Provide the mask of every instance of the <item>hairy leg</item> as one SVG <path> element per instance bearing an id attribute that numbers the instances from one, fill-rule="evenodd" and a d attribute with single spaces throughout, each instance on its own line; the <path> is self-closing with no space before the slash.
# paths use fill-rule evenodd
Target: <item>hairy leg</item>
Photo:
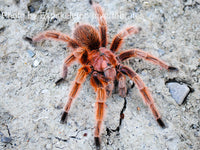
<path id="1" fill-rule="evenodd" d="M 157 110 L 154 104 L 154 101 L 148 89 L 144 83 L 138 75 L 138 74 L 131 69 L 126 66 L 121 65 L 120 67 L 119 65 L 119 71 L 120 71 L 124 74 L 129 76 L 137 86 L 138 90 L 139 88 L 140 93 L 142 96 L 145 103 L 146 104 L 148 105 L 153 114 L 159 125 L 163 128 L 165 128 L 165 124 L 164 123 L 161 119 L 160 115 Z"/>
<path id="2" fill-rule="evenodd" d="M 97 149 L 99 150 L 100 148 L 100 134 L 102 126 L 103 120 L 105 114 L 105 110 L 106 104 L 105 105 L 106 99 L 106 90 L 103 83 L 104 81 L 97 79 L 99 78 L 95 75 L 94 77 L 92 74 L 91 80 L 91 84 L 94 88 L 97 94 L 96 101 L 96 122 L 94 136 L 95 136 L 94 138 L 96 146 Z"/>
<path id="3" fill-rule="evenodd" d="M 121 46 L 123 42 L 123 39 L 129 35 L 132 34 L 137 34 L 141 29 L 142 28 L 137 28 L 132 26 L 130 27 L 129 27 L 125 29 L 116 35 L 115 36 L 112 41 L 110 48 L 111 51 L 113 52 L 117 52 Z"/>
<path id="4" fill-rule="evenodd" d="M 64 111 L 61 118 L 61 123 L 64 123 L 66 121 L 68 113 L 70 109 L 71 105 L 73 101 L 76 97 L 78 93 L 78 92 L 80 89 L 81 85 L 85 80 L 87 76 L 91 71 L 91 68 L 88 66 L 84 66 L 79 69 L 75 79 L 75 81 L 70 92 L 68 101 L 64 107 Z"/>
<path id="5" fill-rule="evenodd" d="M 114 82 L 116 78 L 116 69 L 111 66 L 107 66 L 104 70 L 104 74 L 106 78 L 110 78 L 110 82 L 107 83 L 106 88 L 106 92 L 108 97 L 111 96 L 112 92 L 114 88 Z"/>
<path id="6" fill-rule="evenodd" d="M 76 56 L 75 58 L 74 54 L 72 54 L 68 56 L 65 60 L 63 66 L 61 78 L 56 81 L 55 84 L 57 85 L 61 83 L 63 81 L 65 81 L 63 80 L 67 77 L 68 69 L 68 68 L 72 63 L 73 62 L 76 60 Z"/>
<path id="7" fill-rule="evenodd" d="M 66 58 L 63 65 L 62 74 L 61 78 L 56 81 L 55 84 L 57 85 L 61 83 L 67 76 L 68 70 L 68 68 L 71 64 L 82 56 L 86 50 L 83 48 L 79 48 L 77 49 L 71 54 Z"/>
<path id="8" fill-rule="evenodd" d="M 170 71 L 178 71 L 178 69 L 174 67 L 168 65 L 163 61 L 156 57 L 146 52 L 139 49 L 130 49 L 132 50 L 127 50 L 123 52 L 122 52 L 118 55 L 118 59 L 121 61 L 123 61 L 128 59 L 132 57 L 138 57 L 144 59 L 153 63 L 157 65 L 159 65 L 163 68 L 168 69 Z"/>
<path id="9" fill-rule="evenodd" d="M 118 72 L 117 75 L 116 80 L 117 78 L 118 83 L 118 87 L 119 95 L 122 97 L 126 97 L 127 92 L 126 83 L 126 79 L 125 75 L 124 75 L 120 72 Z"/>
<path id="10" fill-rule="evenodd" d="M 106 47 L 107 43 L 107 23 L 102 9 L 100 5 L 95 3 L 91 0 L 89 1 L 90 3 L 93 7 L 97 15 L 100 26 L 99 27 L 101 39 L 101 47 Z"/>
<path id="11" fill-rule="evenodd" d="M 76 41 L 72 39 L 67 35 L 57 31 L 51 30 L 53 31 L 45 31 L 39 34 L 34 37 L 33 38 L 33 42 L 37 42 L 43 40 L 49 39 L 59 41 L 67 42 L 69 45 L 69 47 L 76 48 L 80 47 L 79 46 Z"/>

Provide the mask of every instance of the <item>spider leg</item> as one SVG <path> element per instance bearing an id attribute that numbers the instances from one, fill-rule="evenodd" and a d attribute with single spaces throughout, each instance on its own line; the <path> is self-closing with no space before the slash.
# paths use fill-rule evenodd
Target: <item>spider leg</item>
<path id="1" fill-rule="evenodd" d="M 106 88 L 106 93 L 108 97 L 111 96 L 112 92 L 114 88 L 114 83 L 116 76 L 116 69 L 111 66 L 107 66 L 104 70 L 104 73 L 105 77 L 112 79 L 110 80 L 111 81 L 107 83 Z"/>
<path id="2" fill-rule="evenodd" d="M 80 89 L 81 85 L 85 80 L 87 76 L 91 71 L 91 70 L 90 66 L 86 66 L 86 65 L 84 66 L 79 69 L 75 79 L 75 81 L 70 92 L 68 101 L 64 107 L 64 111 L 61 118 L 61 123 L 62 123 L 66 122 L 69 110 L 70 110 L 71 105 L 73 101 L 76 97 L 78 92 Z"/>
<path id="3" fill-rule="evenodd" d="M 118 72 L 117 74 L 117 78 L 116 76 L 118 82 L 118 86 L 119 94 L 121 97 L 126 97 L 127 92 L 126 83 L 126 79 L 125 75 L 120 72 Z"/>
<path id="4" fill-rule="evenodd" d="M 55 84 L 57 85 L 61 83 L 63 81 L 65 81 L 63 80 L 67 77 L 68 69 L 68 68 L 71 64 L 73 62 L 76 60 L 76 56 L 75 58 L 74 54 L 69 55 L 66 59 L 65 59 L 62 70 L 62 74 L 61 78 L 56 81 Z"/>
<path id="5" fill-rule="evenodd" d="M 101 47 L 106 47 L 107 43 L 107 23 L 102 9 L 100 5 L 95 3 L 91 0 L 89 0 L 89 2 L 93 7 L 97 15 L 100 26 L 99 26 L 101 41 Z"/>
<path id="6" fill-rule="evenodd" d="M 70 47 L 74 48 L 78 48 L 79 46 L 76 41 L 72 39 L 67 35 L 57 31 L 51 30 L 53 31 L 45 31 L 33 37 L 33 42 L 37 42 L 41 40 L 49 39 L 59 41 L 68 42 L 69 46 Z"/>
<path id="7" fill-rule="evenodd" d="M 96 71 L 95 70 L 92 74 L 92 78 L 91 83 L 93 87 L 95 90 L 96 91 L 98 86 L 96 86 L 97 82 L 99 82 L 97 83 L 101 85 L 104 86 L 102 85 L 106 86 L 111 80 L 111 78 L 105 77 L 106 76 L 99 73 Z"/>
<path id="8" fill-rule="evenodd" d="M 111 44 L 110 49 L 112 52 L 117 52 L 121 46 L 123 42 L 123 39 L 129 35 L 132 34 L 137 34 L 141 29 L 142 28 L 137 28 L 132 26 L 130 27 L 129 27 L 123 30 L 114 37 Z"/>
<path id="9" fill-rule="evenodd" d="M 106 104 L 105 105 L 106 99 L 106 90 L 102 81 L 98 79 L 98 77 L 97 76 L 93 74 L 90 81 L 91 81 L 91 84 L 94 88 L 97 94 L 96 101 L 96 123 L 94 135 L 94 138 L 97 150 L 101 149 L 100 148 L 100 132 L 102 127 L 103 119 L 105 114 L 105 110 Z"/>
<path id="10" fill-rule="evenodd" d="M 168 65 L 163 61 L 156 57 L 146 52 L 139 49 L 130 49 L 132 50 L 127 50 L 123 52 L 121 52 L 118 56 L 119 60 L 122 61 L 127 60 L 129 58 L 134 57 L 138 57 L 144 59 L 153 63 L 157 65 L 160 65 L 161 67 L 166 69 L 170 71 L 178 71 L 178 69 L 174 67 Z"/>
<path id="11" fill-rule="evenodd" d="M 62 74 L 61 78 L 56 81 L 55 84 L 57 85 L 61 83 L 63 80 L 64 82 L 64 80 L 67 76 L 68 71 L 68 67 L 75 61 L 78 59 L 76 58 L 79 58 L 83 55 L 86 50 L 83 48 L 79 48 L 77 49 L 75 50 L 77 51 L 73 51 L 73 53 L 68 56 L 64 61 L 62 72 Z"/>
<path id="12" fill-rule="evenodd" d="M 165 128 L 165 124 L 164 123 L 161 119 L 160 115 L 157 110 L 154 104 L 154 101 L 148 89 L 144 83 L 138 75 L 138 74 L 131 69 L 126 66 L 120 65 L 119 67 L 119 71 L 120 71 L 124 74 L 129 76 L 137 86 L 142 96 L 145 103 L 146 104 L 148 105 L 153 114 L 159 125 L 163 128 Z"/>

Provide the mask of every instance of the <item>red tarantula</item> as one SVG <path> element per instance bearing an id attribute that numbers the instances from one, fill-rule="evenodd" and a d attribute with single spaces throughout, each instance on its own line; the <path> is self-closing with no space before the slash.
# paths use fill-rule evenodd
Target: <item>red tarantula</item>
<path id="1" fill-rule="evenodd" d="M 74 81 L 73 86 L 70 92 L 68 101 L 64 107 L 64 111 L 61 118 L 61 123 L 66 122 L 67 118 L 71 105 L 87 76 L 91 75 L 90 81 L 92 86 L 97 94 L 96 97 L 96 122 L 95 127 L 94 138 L 97 149 L 100 149 L 100 133 L 105 113 L 106 101 L 107 97 L 111 96 L 114 86 L 114 82 L 117 81 L 118 83 L 118 89 L 120 97 L 126 97 L 127 88 L 126 87 L 126 76 L 128 76 L 137 86 L 144 101 L 149 107 L 153 114 L 159 125 L 164 129 L 165 125 L 160 116 L 154 104 L 154 101 L 148 89 L 137 73 L 130 68 L 122 64 L 122 62 L 132 57 L 138 57 L 144 59 L 160 66 L 170 71 L 178 70 L 176 68 L 168 65 L 164 62 L 155 57 L 150 54 L 139 49 L 132 49 L 116 54 L 123 42 L 124 38 L 131 34 L 136 34 L 142 29 L 131 26 L 125 29 L 116 35 L 112 41 L 110 48 L 106 48 L 107 44 L 107 25 L 105 17 L 102 9 L 100 5 L 95 3 L 91 0 L 88 0 L 94 9 L 98 18 L 99 24 L 99 30 L 96 30 L 93 26 L 85 24 L 86 25 L 78 25 L 73 33 L 73 38 L 71 38 L 67 35 L 56 31 L 46 31 L 34 37 L 33 40 L 35 42 L 46 39 L 49 39 L 66 42 L 72 50 L 71 54 L 65 59 L 63 67 L 62 77 L 56 82 L 56 86 L 67 77 L 68 68 L 74 61 L 78 61 L 82 66 L 78 71 Z"/>

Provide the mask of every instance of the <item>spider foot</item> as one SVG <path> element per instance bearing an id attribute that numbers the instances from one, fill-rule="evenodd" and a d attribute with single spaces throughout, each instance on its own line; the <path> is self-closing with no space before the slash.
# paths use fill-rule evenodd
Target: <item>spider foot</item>
<path id="1" fill-rule="evenodd" d="M 59 78 L 61 79 L 58 79 L 55 83 L 56 86 L 60 84 L 60 83 L 64 81 L 64 78 Z"/>
<path id="2" fill-rule="evenodd" d="M 61 117 L 60 123 L 63 124 L 67 122 L 68 114 L 67 112 L 63 112 L 63 113 Z"/>
<path id="3" fill-rule="evenodd" d="M 163 121 L 159 118 L 158 117 L 157 121 L 159 125 L 163 128 L 165 128 L 166 127 Z"/>
<path id="4" fill-rule="evenodd" d="M 169 66 L 168 69 L 168 71 L 179 71 L 178 68 L 171 66 Z"/>
<path id="5" fill-rule="evenodd" d="M 99 137 L 95 137 L 94 140 L 95 140 L 96 150 L 101 150 L 100 142 L 100 138 Z"/>

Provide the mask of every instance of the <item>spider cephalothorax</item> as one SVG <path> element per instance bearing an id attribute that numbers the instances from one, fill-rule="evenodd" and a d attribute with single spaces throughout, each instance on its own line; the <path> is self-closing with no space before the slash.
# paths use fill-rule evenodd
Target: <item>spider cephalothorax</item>
<path id="1" fill-rule="evenodd" d="M 102 9 L 99 5 L 95 3 L 90 0 L 89 2 L 93 7 L 97 15 L 99 23 L 99 31 L 90 25 L 78 25 L 75 29 L 73 34 L 73 38 L 71 38 L 67 35 L 56 31 L 46 31 L 34 37 L 33 40 L 35 42 L 45 39 L 50 39 L 67 42 L 72 51 L 70 55 L 66 58 L 64 62 L 62 76 L 55 84 L 58 84 L 66 78 L 69 66 L 75 61 L 79 61 L 82 66 L 78 71 L 74 82 L 72 88 L 70 92 L 68 101 L 65 106 L 63 114 L 61 118 L 61 122 L 63 123 L 67 120 L 67 116 L 71 106 L 72 102 L 75 98 L 77 94 L 80 89 L 81 85 L 85 80 L 88 75 L 92 75 L 90 81 L 94 89 L 97 94 L 96 99 L 96 121 L 94 137 L 95 137 L 95 143 L 98 150 L 100 147 L 100 133 L 103 120 L 105 112 L 105 104 L 106 100 L 112 93 L 114 86 L 114 82 L 118 82 L 118 89 L 120 97 L 125 97 L 127 92 L 126 85 L 126 76 L 128 76 L 137 86 L 144 101 L 149 107 L 153 114 L 159 125 L 164 128 L 165 126 L 156 108 L 152 97 L 148 89 L 143 82 L 139 76 L 130 68 L 122 64 L 123 61 L 128 59 L 132 57 L 139 57 L 151 62 L 171 71 L 178 70 L 174 67 L 169 66 L 164 62 L 148 53 L 138 49 L 132 49 L 116 54 L 120 47 L 122 43 L 124 38 L 131 34 L 136 34 L 142 29 L 131 26 L 123 30 L 114 37 L 111 44 L 110 49 L 106 48 L 107 44 L 107 25 Z"/>

